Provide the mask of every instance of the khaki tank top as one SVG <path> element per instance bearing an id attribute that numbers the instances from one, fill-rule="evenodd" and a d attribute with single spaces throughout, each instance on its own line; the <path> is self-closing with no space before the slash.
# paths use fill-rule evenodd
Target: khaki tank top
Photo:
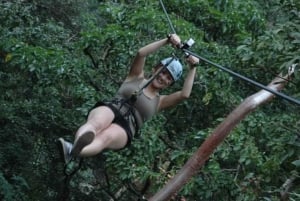
<path id="1" fill-rule="evenodd" d="M 141 127 L 144 122 L 150 119 L 153 115 L 157 113 L 158 109 L 159 97 L 160 99 L 159 94 L 153 98 L 147 97 L 144 93 L 142 90 L 141 93 L 136 96 L 136 100 L 133 105 L 134 109 L 134 115 L 136 119 L 138 126 Z M 140 90 L 147 82 L 147 80 L 143 78 L 139 78 L 126 82 L 124 82 L 119 89 L 116 95 L 117 100 L 118 99 L 127 99 L 131 97 L 133 93 Z"/>

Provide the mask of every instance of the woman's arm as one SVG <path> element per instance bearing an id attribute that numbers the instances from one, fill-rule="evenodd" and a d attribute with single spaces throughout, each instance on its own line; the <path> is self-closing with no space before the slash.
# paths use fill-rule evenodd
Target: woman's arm
<path id="1" fill-rule="evenodd" d="M 139 49 L 133 61 L 128 75 L 126 79 L 127 80 L 138 77 L 144 77 L 144 66 L 146 57 L 150 54 L 156 51 L 163 46 L 170 43 L 175 46 L 181 43 L 179 36 L 175 35 L 177 34 L 171 34 L 170 37 L 151 43 Z"/>
<path id="2" fill-rule="evenodd" d="M 189 98 L 192 91 L 192 89 L 196 72 L 195 64 L 197 64 L 199 63 L 199 59 L 195 57 L 190 55 L 187 59 L 187 60 L 189 64 L 189 71 L 185 79 L 183 86 L 181 90 L 168 95 L 163 95 L 160 97 L 159 110 L 162 110 L 169 107 L 177 105 L 177 104 L 186 99 Z"/>

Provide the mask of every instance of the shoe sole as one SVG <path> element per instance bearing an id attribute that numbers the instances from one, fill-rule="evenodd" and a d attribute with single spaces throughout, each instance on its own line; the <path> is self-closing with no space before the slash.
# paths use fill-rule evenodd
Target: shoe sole
<path id="1" fill-rule="evenodd" d="M 83 148 L 89 144 L 94 140 L 95 134 L 93 132 L 89 131 L 81 135 L 75 143 L 73 148 L 71 152 L 71 155 L 76 157 L 77 156 L 78 156 Z"/>

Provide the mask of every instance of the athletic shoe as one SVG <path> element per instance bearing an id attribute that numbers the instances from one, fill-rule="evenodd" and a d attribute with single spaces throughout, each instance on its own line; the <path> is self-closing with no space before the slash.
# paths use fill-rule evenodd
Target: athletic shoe
<path id="1" fill-rule="evenodd" d="M 69 142 L 65 141 L 63 138 L 59 138 L 58 141 L 60 142 L 61 146 L 60 145 L 61 151 L 61 153 L 64 159 L 65 164 L 67 164 L 72 160 L 71 151 L 73 147 L 73 145 Z"/>
<path id="2" fill-rule="evenodd" d="M 95 135 L 93 132 L 89 131 L 88 131 L 84 133 L 75 141 L 72 151 L 71 152 L 71 154 L 72 156 L 77 157 L 80 153 L 84 147 L 91 143 L 94 139 Z"/>

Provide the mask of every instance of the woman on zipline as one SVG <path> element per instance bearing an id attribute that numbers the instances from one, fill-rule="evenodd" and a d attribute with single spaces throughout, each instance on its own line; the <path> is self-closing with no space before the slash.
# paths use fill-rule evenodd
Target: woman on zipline
<path id="1" fill-rule="evenodd" d="M 189 65 L 189 71 L 186 76 L 184 84 L 181 90 L 167 95 L 160 95 L 159 92 L 169 86 L 180 78 L 182 71 L 182 66 L 178 59 L 174 57 L 164 59 L 157 65 L 153 68 L 153 76 L 149 79 L 145 78 L 144 71 L 145 60 L 148 55 L 155 52 L 165 45 L 170 44 L 174 47 L 180 47 L 181 43 L 180 37 L 175 34 L 170 34 L 167 38 L 151 43 L 139 49 L 133 61 L 128 75 L 112 101 L 106 102 L 98 102 L 89 113 L 86 123 L 79 128 L 75 136 L 74 145 L 66 141 L 62 138 L 59 138 L 64 156 L 64 159 L 67 164 L 73 157 L 86 157 L 95 155 L 106 149 L 118 150 L 129 146 L 134 136 L 145 121 L 149 119 L 156 113 L 162 110 L 177 104 L 190 96 L 196 72 L 195 65 L 199 63 L 199 59 L 191 55 L 186 58 Z"/>

